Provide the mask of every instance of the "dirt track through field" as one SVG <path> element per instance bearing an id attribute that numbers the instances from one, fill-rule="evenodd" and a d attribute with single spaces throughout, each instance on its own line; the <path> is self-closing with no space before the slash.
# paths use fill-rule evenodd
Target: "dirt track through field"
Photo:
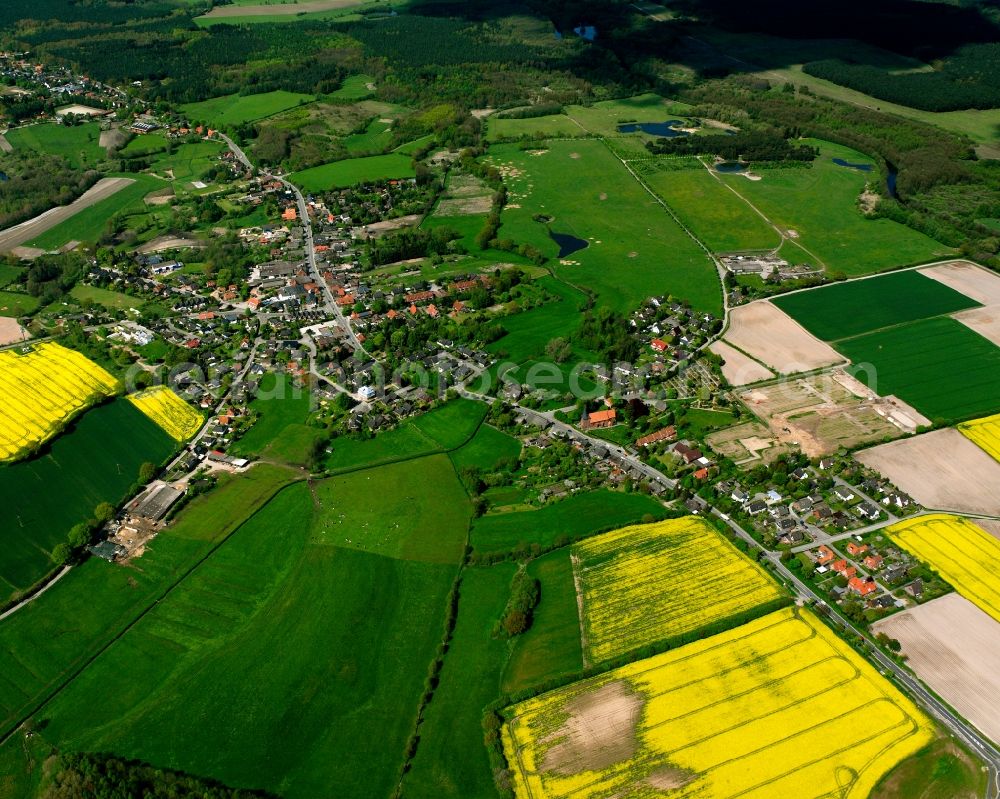
<path id="1" fill-rule="evenodd" d="M 15 248 L 39 236 L 83 210 L 113 195 L 135 181 L 128 178 L 105 178 L 98 181 L 93 187 L 72 203 L 66 206 L 58 206 L 16 226 L 0 231 L 0 252 L 9 252 Z"/>
<path id="2" fill-rule="evenodd" d="M 219 6 L 214 8 L 208 14 L 202 15 L 204 19 L 253 16 L 290 15 L 318 12 L 341 9 L 361 5 L 364 0 L 312 0 L 312 2 L 275 4 L 271 5 L 250 5 L 246 6 L 232 5 Z"/>
<path id="3" fill-rule="evenodd" d="M 1000 464 L 957 430 L 949 428 L 936 431 L 863 450 L 855 455 L 856 459 L 886 476 L 899 488 L 929 509 L 975 513 L 1000 516 L 1000 496 L 997 491 L 1000 481 Z"/>
<path id="4" fill-rule="evenodd" d="M 995 741 L 1000 741 L 1000 625 L 970 601 L 956 594 L 950 594 L 876 623 L 874 629 L 900 641 L 909 666 L 937 693 L 984 733 Z"/>

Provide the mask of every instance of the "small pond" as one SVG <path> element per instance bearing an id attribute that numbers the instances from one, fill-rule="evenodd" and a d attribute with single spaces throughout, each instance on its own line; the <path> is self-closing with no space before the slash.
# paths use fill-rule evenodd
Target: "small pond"
<path id="1" fill-rule="evenodd" d="M 5 172 L 1 171 L 0 172 L 0 182 L 8 181 L 9 180 L 8 176 Z"/>
<path id="2" fill-rule="evenodd" d="M 589 244 L 587 241 L 568 234 L 554 232 L 550 230 L 549 233 L 550 238 L 558 244 L 560 248 L 558 255 L 559 258 L 564 258 L 573 253 L 586 248 Z"/>
<path id="3" fill-rule="evenodd" d="M 870 172 L 874 168 L 872 164 L 862 164 L 852 163 L 840 158 L 833 158 L 832 160 L 835 164 L 840 166 L 854 169 L 865 172 Z"/>
<path id="4" fill-rule="evenodd" d="M 716 164 L 714 167 L 715 171 L 722 173 L 736 173 L 744 171 L 748 168 L 748 164 L 735 161 L 726 161 Z"/>
<path id="5" fill-rule="evenodd" d="M 618 125 L 618 131 L 622 133 L 643 132 L 651 135 L 666 138 L 690 135 L 687 132 L 675 129 L 676 127 L 684 124 L 683 120 L 669 120 L 664 122 L 623 123 Z"/>

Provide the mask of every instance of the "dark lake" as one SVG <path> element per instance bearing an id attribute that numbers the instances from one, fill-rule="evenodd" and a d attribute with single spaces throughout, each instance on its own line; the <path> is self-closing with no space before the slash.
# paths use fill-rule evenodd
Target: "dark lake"
<path id="1" fill-rule="evenodd" d="M 865 172 L 870 172 L 874 167 L 870 164 L 857 164 L 848 162 L 840 158 L 833 158 L 832 161 L 837 165 Z"/>
<path id="2" fill-rule="evenodd" d="M 550 238 L 558 244 L 560 248 L 558 255 L 560 259 L 589 246 L 587 241 L 568 234 L 554 232 L 550 230 L 549 233 Z"/>
<path id="3" fill-rule="evenodd" d="M 624 133 L 628 133 L 641 131 L 651 135 L 667 138 L 690 135 L 683 131 L 676 130 L 675 127 L 684 124 L 682 120 L 669 120 L 664 122 L 626 123 L 618 125 L 618 131 Z"/>
<path id="4" fill-rule="evenodd" d="M 735 173 L 745 171 L 749 165 L 740 162 L 732 161 L 727 161 L 716 164 L 714 168 L 717 172 L 724 173 Z"/>

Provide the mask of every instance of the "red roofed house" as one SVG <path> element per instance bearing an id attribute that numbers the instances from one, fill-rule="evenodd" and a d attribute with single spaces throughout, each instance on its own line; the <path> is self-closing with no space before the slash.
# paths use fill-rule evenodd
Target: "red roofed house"
<path id="1" fill-rule="evenodd" d="M 669 441 L 674 439 L 676 435 L 676 427 L 669 426 L 646 436 L 642 437 L 636 441 L 636 446 L 646 447 L 662 441 Z"/>
<path id="2" fill-rule="evenodd" d="M 439 316 L 439 312 L 434 304 L 430 304 L 425 308 L 426 314 L 432 318 L 436 318 Z"/>
<path id="3" fill-rule="evenodd" d="M 828 547 L 825 544 L 819 547 L 818 552 L 819 556 L 817 559 L 817 563 L 822 566 L 824 566 L 834 560 L 836 557 L 835 553 Z"/>
<path id="4" fill-rule="evenodd" d="M 853 556 L 864 554 L 868 550 L 868 546 L 863 544 L 860 545 L 852 541 L 847 544 L 846 551 Z"/>
<path id="5" fill-rule="evenodd" d="M 668 343 L 659 338 L 652 339 L 651 345 L 652 349 L 658 352 L 663 352 L 667 350 L 669 346 Z"/>
<path id="6" fill-rule="evenodd" d="M 588 422 L 591 427 L 604 428 L 610 427 L 614 425 L 616 421 L 616 412 L 613 408 L 608 410 L 596 411 L 588 415 Z"/>
<path id="7" fill-rule="evenodd" d="M 253 297 L 248 300 L 248 307 L 254 310 L 258 309 L 261 303 L 260 297 Z"/>
<path id="8" fill-rule="evenodd" d="M 833 570 L 845 577 L 849 579 L 855 576 L 857 572 L 856 568 L 852 565 L 849 565 L 846 559 L 841 559 L 832 564 Z"/>
<path id="9" fill-rule="evenodd" d="M 877 570 L 882 566 L 883 560 L 882 556 L 874 553 L 872 553 L 865 558 L 863 562 L 866 568 L 870 570 Z"/>
<path id="10" fill-rule="evenodd" d="M 354 305 L 354 298 L 352 294 L 347 294 L 343 296 L 336 299 L 336 304 L 341 307 L 348 307 Z"/>
<path id="11" fill-rule="evenodd" d="M 282 220 L 287 221 L 293 221 L 297 219 L 297 210 L 293 207 L 289 206 L 281 215 Z"/>
<path id="12" fill-rule="evenodd" d="M 709 475 L 709 470 L 706 468 L 701 468 L 693 473 L 694 478 L 700 480 L 705 480 Z"/>
<path id="13" fill-rule="evenodd" d="M 201 342 L 198 338 L 192 338 L 185 342 L 184 346 L 189 349 L 194 349 L 199 347 Z"/>
<path id="14" fill-rule="evenodd" d="M 869 577 L 865 578 L 860 578 L 855 576 L 850 579 L 848 585 L 849 589 L 854 592 L 863 597 L 868 595 L 878 590 L 878 588 L 873 578 Z"/>

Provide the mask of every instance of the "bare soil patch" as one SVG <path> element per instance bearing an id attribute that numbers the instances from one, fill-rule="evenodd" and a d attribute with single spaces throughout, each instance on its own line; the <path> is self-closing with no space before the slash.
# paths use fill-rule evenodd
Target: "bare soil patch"
<path id="1" fill-rule="evenodd" d="M 8 252 L 28 241 L 33 239 L 85 209 L 111 196 L 135 181 L 128 178 L 105 178 L 100 180 L 79 198 L 69 205 L 56 207 L 18 225 L 0 232 L 0 252 Z"/>
<path id="2" fill-rule="evenodd" d="M 955 319 L 1000 347 L 1000 304 L 963 311 L 953 315 Z"/>
<path id="3" fill-rule="evenodd" d="M 364 0 L 314 0 L 310 2 L 273 4 L 275 5 L 244 6 L 234 5 L 216 6 L 202 18 L 213 18 L 282 15 L 292 15 L 341 9 L 361 5 Z"/>
<path id="4" fill-rule="evenodd" d="M 856 453 L 855 457 L 862 463 L 882 473 L 904 492 L 929 509 L 1000 515 L 1000 464 L 957 430 L 949 428 L 881 445 Z"/>
<path id="5" fill-rule="evenodd" d="M 954 261 L 946 264 L 918 269 L 921 273 L 985 305 L 1000 304 L 1000 276 L 968 261 Z"/>
<path id="6" fill-rule="evenodd" d="M 957 594 L 950 594 L 875 623 L 874 629 L 900 641 L 909 664 L 916 674 L 960 713 L 994 741 L 1000 741 L 1000 625 L 971 602 Z"/>
<path id="7" fill-rule="evenodd" d="M 724 341 L 719 340 L 714 342 L 709 346 L 709 350 L 722 358 L 724 362 L 722 369 L 723 375 L 732 386 L 740 386 L 765 380 L 775 376 L 773 372 Z"/>
<path id="8" fill-rule="evenodd" d="M 882 398 L 869 391 L 840 370 L 750 389 L 740 394 L 741 400 L 766 423 L 772 436 L 779 442 L 789 446 L 800 446 L 805 454 L 816 457 L 832 453 L 840 448 L 892 438 L 914 431 L 915 426 L 907 427 L 899 422 L 900 411 L 890 398 Z"/>
<path id="9" fill-rule="evenodd" d="M 1000 539 L 1000 520 L 980 519 L 971 519 L 975 524 L 988 533 L 999 539 Z"/>
<path id="10" fill-rule="evenodd" d="M 5 345 L 27 340 L 31 335 L 18 323 L 16 319 L 9 317 L 0 317 L 0 345 Z"/>
<path id="11" fill-rule="evenodd" d="M 647 781 L 656 789 L 662 791 L 668 791 L 677 789 L 684 786 L 693 780 L 695 776 L 681 769 L 666 766 L 658 769 L 651 773 Z"/>
<path id="12" fill-rule="evenodd" d="M 172 249 L 195 248 L 205 247 L 206 243 L 196 239 L 185 237 L 168 236 L 158 237 L 141 246 L 138 251 L 141 253 L 153 253 Z"/>
<path id="13" fill-rule="evenodd" d="M 633 757 L 637 749 L 637 727 L 644 700 L 630 688 L 626 682 L 617 680 L 568 702 L 565 709 L 570 717 L 549 738 L 557 742 L 546 752 L 542 765 L 543 770 L 553 770 L 566 776 L 589 770 L 600 770 Z"/>
<path id="14" fill-rule="evenodd" d="M 756 421 L 751 421 L 712 433 L 705 439 L 713 451 L 731 459 L 739 466 L 748 468 L 758 465 L 772 462 L 780 455 L 789 451 L 790 447 L 783 443 L 764 425 Z"/>
<path id="15" fill-rule="evenodd" d="M 408 227 L 419 225 L 423 218 L 423 214 L 413 214 L 370 224 L 361 228 L 356 229 L 359 235 L 369 235 L 377 237 L 393 231 Z"/>
<path id="16" fill-rule="evenodd" d="M 434 215 L 441 217 L 486 214 L 492 209 L 492 198 L 486 194 L 481 196 L 461 197 L 440 200 L 434 211 Z"/>
<path id="17" fill-rule="evenodd" d="M 829 345 L 814 337 L 790 317 L 768 301 L 757 301 L 734 309 L 730 316 L 730 328 L 723 339 L 752 356 L 780 374 L 794 374 L 846 362 L 844 358 Z"/>

